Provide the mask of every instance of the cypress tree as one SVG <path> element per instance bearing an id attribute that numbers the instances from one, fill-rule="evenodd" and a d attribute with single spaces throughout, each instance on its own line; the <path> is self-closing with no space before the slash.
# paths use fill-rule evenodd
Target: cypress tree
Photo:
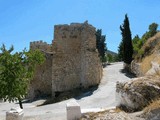
<path id="1" fill-rule="evenodd" d="M 127 14 L 125 15 L 124 24 L 121 25 L 120 28 L 122 36 L 123 50 L 123 54 L 124 52 L 123 57 L 124 63 L 129 64 L 130 64 L 132 60 L 133 50 L 132 41 L 130 28 L 129 24 L 129 20 Z"/>

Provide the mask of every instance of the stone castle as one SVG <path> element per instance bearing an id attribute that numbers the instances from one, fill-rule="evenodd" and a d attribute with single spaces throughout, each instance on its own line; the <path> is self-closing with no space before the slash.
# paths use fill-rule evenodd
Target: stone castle
<path id="1" fill-rule="evenodd" d="M 52 44 L 48 44 L 45 42 L 41 41 L 31 42 L 30 45 L 30 49 L 34 50 L 35 49 L 39 49 L 45 54 L 46 60 L 43 65 L 38 66 L 36 70 L 35 76 L 31 82 L 29 92 L 29 98 L 34 99 L 32 98 L 38 97 L 44 95 L 51 95 L 54 97 L 56 92 L 62 92 L 76 88 L 87 88 L 87 87 L 99 84 L 100 81 L 102 76 L 102 68 L 100 60 L 98 56 L 98 52 L 96 48 L 96 38 L 95 33 L 96 31 L 94 27 L 86 22 L 84 23 L 72 23 L 69 25 L 55 25 L 54 28 L 54 38 L 52 42 Z"/>

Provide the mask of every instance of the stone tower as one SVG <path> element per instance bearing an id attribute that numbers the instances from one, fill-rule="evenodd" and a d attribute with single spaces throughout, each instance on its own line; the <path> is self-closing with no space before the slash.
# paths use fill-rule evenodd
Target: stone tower
<path id="1" fill-rule="evenodd" d="M 54 39 L 52 49 L 54 53 L 53 52 L 52 71 L 52 91 L 64 91 L 79 87 L 86 87 L 98 84 L 100 82 L 102 71 L 101 65 L 96 48 L 96 43 L 95 28 L 87 23 L 81 24 L 75 24 L 73 23 L 69 25 L 56 25 L 54 28 L 55 32 L 54 33 Z"/>

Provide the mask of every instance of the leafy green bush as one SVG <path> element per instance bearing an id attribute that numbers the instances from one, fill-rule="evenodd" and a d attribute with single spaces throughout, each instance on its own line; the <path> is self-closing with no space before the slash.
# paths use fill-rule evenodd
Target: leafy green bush
<path id="1" fill-rule="evenodd" d="M 4 100 L 4 101 L 8 100 L 10 102 L 17 101 L 18 99 L 20 107 L 21 108 L 23 108 L 22 104 L 22 100 L 25 96 L 26 95 L 28 90 L 28 86 L 34 74 L 35 69 L 36 65 L 41 64 L 43 63 L 45 59 L 44 56 L 41 51 L 37 50 L 33 51 L 28 51 L 24 50 L 21 52 L 12 53 L 14 49 L 13 46 L 8 50 L 6 48 L 4 44 L 0 49 L 1 50 L 0 57 L 0 98 Z"/>

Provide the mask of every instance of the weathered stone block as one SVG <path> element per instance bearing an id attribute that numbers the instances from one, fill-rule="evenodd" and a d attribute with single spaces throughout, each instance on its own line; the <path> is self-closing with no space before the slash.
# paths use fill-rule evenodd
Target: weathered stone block
<path id="1" fill-rule="evenodd" d="M 140 69 L 141 64 L 139 63 L 134 62 L 136 61 L 132 61 L 131 64 L 131 72 L 137 76 L 143 76 L 143 75 Z"/>
<path id="2" fill-rule="evenodd" d="M 67 114 L 67 120 L 77 120 L 81 118 L 81 112 L 80 105 L 74 100 L 72 102 L 71 100 L 68 104 L 67 102 L 66 108 Z"/>
<path id="3" fill-rule="evenodd" d="M 117 95 L 116 93 L 117 98 L 116 98 L 118 105 L 123 106 L 124 106 L 129 109 L 133 111 L 141 110 L 148 105 L 151 101 L 159 98 L 160 96 L 160 78 L 158 77 L 149 76 L 145 76 L 145 77 L 136 78 L 128 82 L 122 83 L 117 82 L 116 89 Z"/>
<path id="4" fill-rule="evenodd" d="M 12 109 L 8 112 L 6 112 L 6 120 L 23 120 L 24 113 L 22 109 L 18 108 L 10 108 Z"/>
<path id="5" fill-rule="evenodd" d="M 160 65 L 156 62 L 151 61 L 153 62 L 151 62 L 152 68 L 144 75 L 155 75 L 160 73 Z"/>

